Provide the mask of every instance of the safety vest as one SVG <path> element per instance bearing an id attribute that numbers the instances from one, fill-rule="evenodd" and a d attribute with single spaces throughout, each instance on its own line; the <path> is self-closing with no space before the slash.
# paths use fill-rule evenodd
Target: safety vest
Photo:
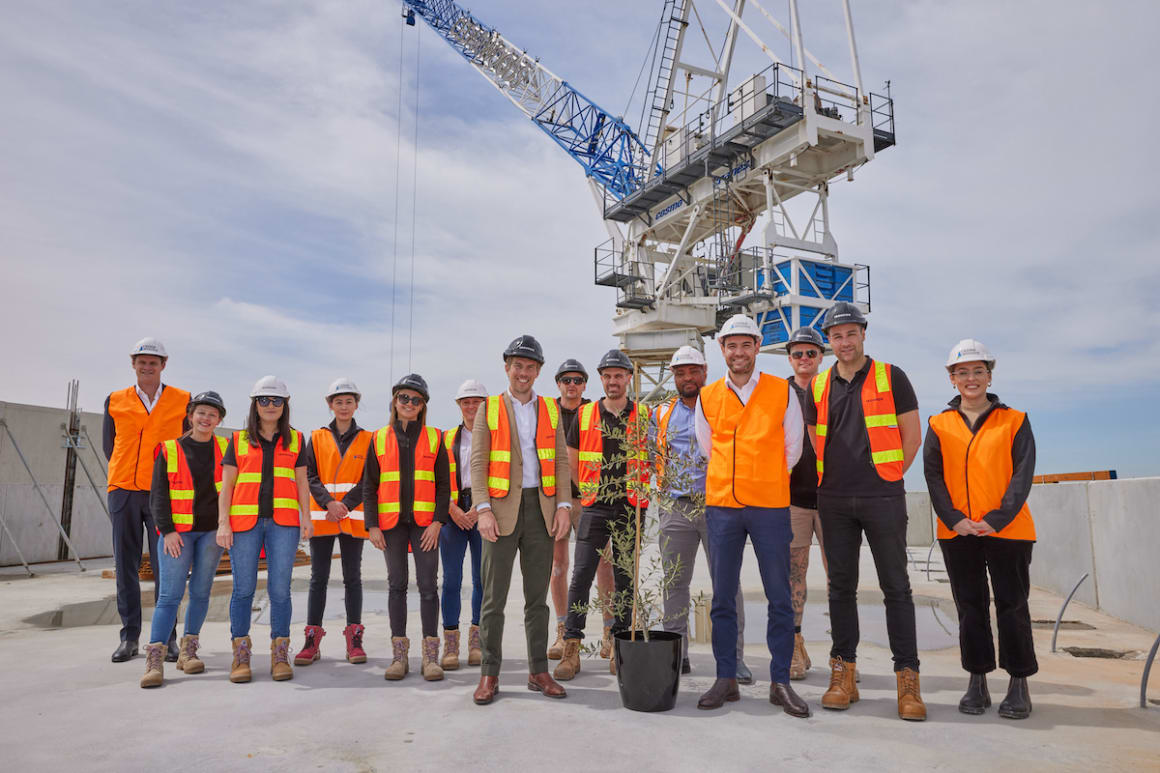
<path id="1" fill-rule="evenodd" d="M 195 493 L 193 477 L 183 448 L 177 440 L 165 440 L 160 447 L 160 452 L 165 460 L 169 491 L 171 518 L 177 532 L 189 532 L 194 522 L 193 506 Z M 215 491 L 220 492 L 222 485 L 222 468 L 221 461 L 227 446 L 227 438 L 214 435 L 214 473 Z"/>
<path id="2" fill-rule="evenodd" d="M 262 479 L 263 451 L 260 443 L 251 443 L 246 430 L 234 432 L 233 440 L 237 469 L 237 478 L 234 486 L 229 513 L 231 529 L 236 532 L 247 531 L 256 525 L 259 515 L 259 493 Z M 275 523 L 285 526 L 299 526 L 298 492 L 295 476 L 295 467 L 302 443 L 302 433 L 291 428 L 291 436 L 288 448 L 283 437 L 274 444 L 273 473 L 273 518 Z"/>
<path id="3" fill-rule="evenodd" d="M 458 480 L 458 467 L 455 454 L 455 445 L 457 442 L 462 424 L 443 433 L 443 441 L 447 455 L 449 467 L 450 489 L 450 501 L 457 504 L 459 495 Z"/>
<path id="4" fill-rule="evenodd" d="M 603 439 L 602 422 L 599 411 L 600 400 L 581 405 L 578 416 L 579 444 L 578 455 L 579 467 L 578 474 L 582 505 L 589 506 L 596 502 L 600 487 L 600 477 L 603 459 Z M 638 413 L 638 404 L 634 403 L 626 423 L 628 452 L 626 467 L 628 475 L 625 487 L 625 495 L 630 506 L 648 507 L 647 489 L 649 480 L 649 470 L 647 460 L 647 446 L 645 434 L 634 429 L 648 423 L 648 409 Z"/>
<path id="5" fill-rule="evenodd" d="M 113 452 L 108 463 L 108 490 L 118 489 L 134 491 L 149 491 L 152 481 L 153 467 L 157 446 L 164 441 L 179 437 L 183 431 L 183 425 L 190 396 L 188 392 L 165 385 L 151 412 L 147 412 L 134 386 L 111 393 L 108 402 L 108 412 L 114 423 L 116 432 Z"/>
<path id="6" fill-rule="evenodd" d="M 505 409 L 502 395 L 487 397 L 486 415 L 490 436 L 490 446 L 488 472 L 488 485 L 489 497 L 502 498 L 509 494 L 511 485 L 510 463 L 511 459 L 511 432 L 508 413 Z M 541 486 L 546 496 L 554 496 L 556 491 L 556 435 L 559 422 L 559 410 L 555 401 L 542 397 L 538 398 L 538 412 L 535 442 L 540 469 Z"/>
<path id="7" fill-rule="evenodd" d="M 664 461 L 668 453 L 667 436 L 667 427 L 672 416 L 679 398 L 674 396 L 669 402 L 656 408 L 657 435 L 656 439 L 658 452 L 656 459 L 656 473 L 659 479 L 664 476 Z"/>
<path id="8" fill-rule="evenodd" d="M 864 378 L 861 394 L 862 406 L 873 465 L 879 477 L 888 482 L 898 481 L 903 478 L 904 454 L 891 384 L 892 366 L 887 363 L 870 360 L 871 368 Z M 820 487 L 824 472 L 824 452 L 828 428 L 829 394 L 832 377 L 830 368 L 815 376 L 812 383 L 812 392 L 817 414 L 816 433 L 816 447 L 818 482 Z"/>
<path id="9" fill-rule="evenodd" d="M 706 478 L 706 505 L 733 508 L 747 507 L 782 508 L 789 506 L 789 473 L 785 451 L 784 420 L 789 393 L 788 382 L 763 373 L 745 405 L 723 378 L 703 388 L 700 395 L 702 410 L 712 432 L 712 442 Z"/>
<path id="10" fill-rule="evenodd" d="M 374 444 L 380 470 L 378 492 L 378 518 L 379 528 L 385 531 L 397 525 L 400 514 L 400 462 L 398 441 L 392 426 L 380 428 L 374 435 Z M 440 432 L 437 428 L 425 426 L 421 428 L 414 450 L 413 496 L 412 509 L 415 524 L 425 527 L 431 524 L 434 518 L 436 493 L 435 466 L 440 440 Z"/>
<path id="11" fill-rule="evenodd" d="M 326 489 L 335 499 L 341 501 L 346 493 L 361 485 L 368 450 L 373 436 L 369 431 L 361 430 L 352 440 L 345 453 L 340 455 L 333 433 L 327 426 L 312 432 L 311 447 L 314 455 L 319 478 Z M 310 495 L 311 516 L 314 536 L 336 535 L 340 532 L 365 539 L 368 535 L 365 528 L 363 507 L 361 503 L 338 523 L 328 520 L 326 510 Z"/>
<path id="12" fill-rule="evenodd" d="M 943 478 L 954 507 L 975 522 L 1000 506 L 1013 474 L 1012 449 L 1015 437 L 1025 419 L 1025 413 L 1004 407 L 995 407 L 976 432 L 972 433 L 956 410 L 950 409 L 929 418 L 929 424 L 939 439 L 943 465 Z M 1034 541 L 1037 537 L 1029 507 L 1024 503 L 1015 518 L 999 532 L 989 535 L 1009 539 Z M 937 520 L 938 539 L 950 539 L 959 535 Z"/>

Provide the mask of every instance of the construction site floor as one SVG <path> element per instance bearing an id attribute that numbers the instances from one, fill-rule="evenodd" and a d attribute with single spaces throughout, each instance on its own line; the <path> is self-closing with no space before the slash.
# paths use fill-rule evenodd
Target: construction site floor
<path id="1" fill-rule="evenodd" d="M 138 688 L 144 658 L 116 665 L 108 659 L 118 640 L 114 581 L 100 577 L 109 560 L 38 567 L 30 579 L 21 567 L 0 569 L 0 756 L 9 770 L 135 771 L 140 770 L 516 770 L 751 771 L 790 765 L 832 770 L 1160 770 L 1160 676 L 1154 676 L 1151 707 L 1138 708 L 1141 670 L 1155 635 L 1072 602 L 1055 653 L 1051 653 L 1051 623 L 1036 623 L 1035 638 L 1041 671 L 1030 681 L 1035 713 L 1026 721 L 1002 720 L 994 710 L 973 718 L 956 710 L 967 679 L 960 667 L 951 594 L 939 571 L 925 579 L 925 549 L 915 550 L 912 571 L 928 722 L 911 724 L 897 719 L 895 684 L 871 558 L 862 556 L 860 699 L 847 713 L 821 710 L 820 698 L 827 686 L 828 621 L 822 563 L 814 547 L 804 629 L 814 668 L 795 687 L 815 711 L 809 720 L 791 719 L 769 703 L 763 600 L 755 559 L 748 553 L 742 575 L 747 607 L 746 660 L 758 678 L 737 703 L 709 712 L 696 709 L 697 696 L 713 682 L 714 662 L 707 642 L 691 643 L 692 674 L 682 678 L 676 709 L 651 715 L 624 710 L 606 660 L 586 659 L 565 700 L 549 700 L 524 688 L 526 669 L 520 580 L 514 577 L 508 603 L 501 691 L 494 705 L 479 708 L 470 701 L 480 670 L 466 666 L 436 683 L 418 676 L 418 647 L 412 647 L 411 674 L 399 683 L 382 679 L 390 648 L 385 606 L 385 565 L 373 548 L 364 553 L 368 663 L 354 666 L 342 660 L 342 585 L 337 560 L 332 575 L 321 662 L 296 669 L 292 682 L 269 680 L 265 600 L 261 587 L 255 601 L 255 680 L 242 686 L 229 683 L 228 577 L 219 577 L 201 640 L 207 672 L 187 677 L 166 663 L 166 685 L 149 691 Z M 295 568 L 293 644 L 300 647 L 309 567 Z M 1063 599 L 1034 589 L 1031 602 L 1033 620 L 1054 621 Z M 417 593 L 411 589 L 409 627 L 413 641 L 419 637 Z M 996 671 L 989 682 L 996 705 L 1005 691 L 1006 674 Z M 692 589 L 710 589 L 703 557 L 697 564 Z M 600 621 L 589 619 L 588 636 L 599 636 Z M 1122 654 L 1118 657 L 1077 657 L 1062 648 L 1081 654 Z"/>

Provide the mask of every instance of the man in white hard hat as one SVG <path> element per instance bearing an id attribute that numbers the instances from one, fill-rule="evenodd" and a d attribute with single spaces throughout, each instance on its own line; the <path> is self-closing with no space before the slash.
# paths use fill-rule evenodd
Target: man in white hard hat
<path id="1" fill-rule="evenodd" d="M 654 412 L 654 431 L 659 455 L 656 466 L 659 491 L 660 543 L 663 563 L 680 566 L 664 600 L 664 630 L 682 634 L 682 673 L 691 673 L 688 655 L 688 620 L 690 611 L 690 584 L 699 546 L 703 547 L 708 561 L 713 561 L 704 512 L 706 458 L 696 440 L 695 417 L 698 397 L 707 377 L 707 365 L 703 352 L 691 346 L 683 346 L 676 351 L 669 363 L 677 395 Z M 738 623 L 737 650 L 737 681 L 743 684 L 753 683 L 753 676 L 744 662 L 744 617 L 743 594 L 739 585 L 736 596 Z"/>
<path id="2" fill-rule="evenodd" d="M 766 640 L 771 655 L 769 700 L 793 717 L 809 717 L 809 705 L 793 691 L 789 678 L 794 642 L 789 576 L 792 533 L 789 511 L 789 472 L 800 456 L 804 433 L 800 406 L 784 379 L 758 372 L 755 367 L 762 336 L 754 320 L 740 313 L 727 320 L 716 337 L 729 372 L 726 377 L 702 389 L 697 406 L 696 432 L 699 445 L 708 451 L 706 494 L 708 533 L 713 549 L 712 573 L 714 592 L 711 611 L 713 650 L 717 663 L 717 681 L 698 701 L 698 708 L 713 709 L 740 698 L 736 680 L 737 590 L 747 537 L 753 545 L 768 602 Z"/>
<path id="3" fill-rule="evenodd" d="M 119 645 L 112 656 L 112 662 L 124 662 L 137 655 L 141 621 L 141 610 L 139 574 L 143 543 L 148 546 L 151 566 L 156 574 L 159 566 L 155 523 L 148 507 L 155 452 L 162 442 L 175 439 L 188 429 L 187 410 L 191 393 L 161 383 L 161 375 L 169 359 L 164 345 L 155 338 L 145 338 L 136 343 L 128 354 L 137 380 L 133 386 L 111 393 L 104 402 L 103 445 L 108 464 L 108 504 L 112 525 L 113 550 L 116 576 L 118 611 L 122 621 Z M 178 657 L 175 631 L 170 634 L 166 659 L 174 663 Z M 158 584 L 154 581 L 154 596 L 156 601 Z"/>

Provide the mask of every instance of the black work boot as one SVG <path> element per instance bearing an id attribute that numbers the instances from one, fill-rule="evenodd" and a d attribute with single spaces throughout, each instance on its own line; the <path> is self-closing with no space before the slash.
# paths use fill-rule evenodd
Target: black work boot
<path id="1" fill-rule="evenodd" d="M 1011 677 L 1007 694 L 1000 704 L 998 711 L 999 716 L 1008 719 L 1025 719 L 1032 713 L 1032 706 L 1026 677 Z"/>
<path id="2" fill-rule="evenodd" d="M 165 658 L 166 662 L 177 662 L 180 652 L 176 636 L 173 634 L 167 643 L 166 653 Z"/>
<path id="3" fill-rule="evenodd" d="M 128 661 L 138 655 L 138 641 L 134 640 L 121 641 L 111 657 L 111 661 L 115 663 Z"/>
<path id="4" fill-rule="evenodd" d="M 985 674 L 971 674 L 968 687 L 966 692 L 959 702 L 959 712 L 970 715 L 981 715 L 992 703 L 989 693 Z"/>
<path id="5" fill-rule="evenodd" d="M 736 679 L 718 678 L 707 692 L 701 696 L 698 702 L 698 709 L 713 709 L 720 708 L 726 702 L 738 701 L 740 697 Z"/>

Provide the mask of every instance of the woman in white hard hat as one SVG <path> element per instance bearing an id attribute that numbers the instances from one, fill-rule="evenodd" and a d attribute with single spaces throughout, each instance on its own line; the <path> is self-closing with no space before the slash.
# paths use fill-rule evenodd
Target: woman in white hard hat
<path id="1" fill-rule="evenodd" d="M 302 433 L 290 426 L 289 390 L 283 381 L 271 375 L 259 379 L 251 393 L 251 403 L 245 429 L 234 433 L 223 457 L 223 483 L 219 501 L 218 544 L 229 550 L 234 587 L 230 603 L 230 620 L 233 649 L 230 682 L 240 683 L 251 681 L 251 640 L 249 635 L 260 553 L 264 548 L 267 565 L 267 591 L 270 603 L 271 649 L 271 675 L 277 681 L 291 679 L 289 630 L 292 610 L 290 591 L 291 574 L 299 540 L 309 539 L 312 533 L 305 451 Z"/>
<path id="2" fill-rule="evenodd" d="M 425 380 L 417 374 L 408 374 L 393 386 L 389 424 L 375 432 L 363 479 L 363 502 L 369 519 L 367 527 L 371 544 L 385 553 L 388 575 L 388 611 L 392 634 L 392 661 L 383 676 L 389 680 L 400 680 L 409 672 L 407 627 L 408 549 L 412 552 L 419 592 L 422 633 L 422 676 L 430 681 L 443 679 L 443 671 L 439 663 L 439 640 L 437 636 L 439 604 L 437 583 L 440 531 L 448 516 L 451 488 L 448 459 L 439 430 L 426 426 L 426 405 L 430 395 Z"/>
<path id="3" fill-rule="evenodd" d="M 157 527 L 157 567 L 158 600 L 152 618 L 152 630 L 146 650 L 146 672 L 139 685 L 144 688 L 160 686 L 163 681 L 163 661 L 167 647 L 166 642 L 175 624 L 188 579 L 189 599 L 176 668 L 189 675 L 205 671 L 204 663 L 197 656 L 200 630 L 208 611 L 209 597 L 223 550 L 216 542 L 218 518 L 218 491 L 222 481 L 222 459 L 228 441 L 213 433 L 227 412 L 218 392 L 206 391 L 194 396 L 185 410 L 191 429 L 178 439 L 162 441 L 153 471 L 149 508 Z"/>
<path id="4" fill-rule="evenodd" d="M 320 643 L 326 632 L 322 627 L 335 540 L 338 540 L 343 574 L 346 626 L 343 632 L 348 663 L 366 663 L 366 654 L 363 648 L 364 627 L 361 623 L 362 597 L 361 567 L 363 547 L 367 534 L 364 523 L 361 482 L 372 435 L 361 428 L 353 418 L 362 394 L 350 378 L 339 378 L 330 385 L 325 398 L 334 418 L 328 425 L 315 430 L 306 444 L 307 475 L 311 497 L 311 516 L 313 535 L 310 540 L 311 570 L 304 646 L 294 659 L 295 665 L 308 665 L 320 658 Z"/>
<path id="5" fill-rule="evenodd" d="M 462 421 L 458 426 L 443 433 L 443 441 L 450 467 L 449 480 L 452 491 L 458 492 L 458 496 L 449 500 L 450 522 L 441 530 L 439 544 L 443 573 L 441 600 L 443 623 L 444 654 L 440 664 L 445 671 L 459 669 L 461 598 L 465 554 L 470 550 L 472 591 L 471 602 L 471 620 L 468 639 L 468 666 L 480 665 L 482 657 L 479 629 L 479 623 L 483 589 L 480 575 L 482 543 L 477 526 L 478 512 L 472 505 L 470 458 L 472 431 L 476 414 L 488 395 L 482 382 L 469 379 L 460 386 L 456 394 L 456 403 L 461 413 Z"/>
<path id="6" fill-rule="evenodd" d="M 952 349 L 946 365 L 952 385 L 959 393 L 942 413 L 930 417 L 924 452 L 925 475 L 934 510 L 938 517 L 938 536 L 959 617 L 962 668 L 970 674 L 969 686 L 958 707 L 965 714 L 983 714 L 991 703 L 985 675 L 996 668 L 995 651 L 990 625 L 988 574 L 994 591 L 999 643 L 998 665 L 1011 675 L 1007 695 L 997 710 L 1001 718 L 1026 719 L 1032 708 L 1026 679 L 1038 671 L 1028 605 L 1030 561 L 1036 534 L 1026 501 L 1031 488 L 1035 463 L 1035 442 L 1025 413 L 1010 408 L 989 391 L 996 359 L 979 340 L 965 339 Z"/>

